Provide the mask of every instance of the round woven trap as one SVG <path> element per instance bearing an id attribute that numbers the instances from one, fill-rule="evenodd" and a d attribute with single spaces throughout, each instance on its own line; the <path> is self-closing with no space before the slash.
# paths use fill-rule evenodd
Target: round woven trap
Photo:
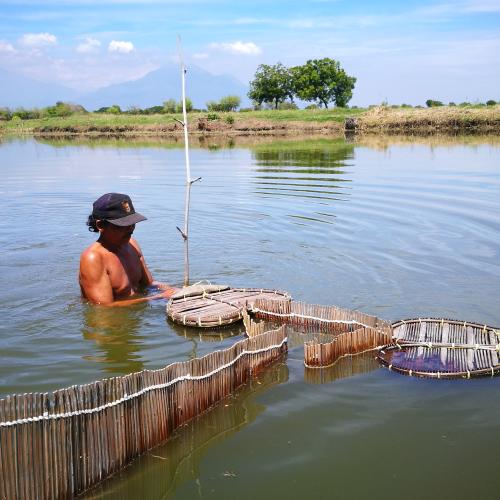
<path id="1" fill-rule="evenodd" d="M 389 368 L 402 374 L 434 378 L 468 378 L 480 376 L 492 376 L 500 372 L 500 330 L 484 325 L 462 321 L 443 319 L 426 318 L 400 321 L 393 324 L 393 335 L 394 343 L 386 346 L 379 351 L 377 358 L 381 363 Z"/>
<path id="2" fill-rule="evenodd" d="M 241 320 L 243 316 L 243 310 L 249 311 L 257 299 L 284 300 L 291 300 L 290 296 L 285 292 L 274 290 L 247 288 L 232 288 L 220 285 L 203 285 L 197 284 L 182 289 L 171 297 L 167 305 L 167 316 L 174 322 L 178 324 L 202 328 L 210 328 L 228 325 Z"/>

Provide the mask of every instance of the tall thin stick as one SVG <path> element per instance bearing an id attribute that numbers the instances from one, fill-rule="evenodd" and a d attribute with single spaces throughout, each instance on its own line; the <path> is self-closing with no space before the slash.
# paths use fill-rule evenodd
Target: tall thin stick
<path id="1" fill-rule="evenodd" d="M 183 237 L 184 243 L 184 286 L 189 286 L 189 219 L 190 197 L 191 185 L 202 178 L 191 179 L 190 168 L 189 149 L 188 128 L 186 102 L 185 81 L 186 70 L 183 59 L 181 37 L 178 35 L 178 49 L 181 72 L 183 120 L 177 120 L 183 125 L 184 135 L 185 157 L 186 179 L 185 207 L 184 216 L 184 228 L 182 231 L 178 226 L 177 228 Z"/>

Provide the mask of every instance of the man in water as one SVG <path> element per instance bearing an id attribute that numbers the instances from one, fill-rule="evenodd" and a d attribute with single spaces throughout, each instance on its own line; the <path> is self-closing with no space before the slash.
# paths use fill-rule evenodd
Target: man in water
<path id="1" fill-rule="evenodd" d="M 177 289 L 162 283 L 155 282 L 147 266 L 141 250 L 138 244 L 132 237 L 136 223 L 146 220 L 144 216 L 136 212 L 129 196 L 124 194 L 114 193 L 107 193 L 94 202 L 92 214 L 88 218 L 87 224 L 90 231 L 99 233 L 99 238 L 82 253 L 80 260 L 79 282 L 83 296 L 93 303 L 109 306 L 125 306 L 161 298 L 169 298 Z M 155 286 L 163 292 L 145 297 L 133 297 L 138 293 L 143 292 L 147 286 Z"/>

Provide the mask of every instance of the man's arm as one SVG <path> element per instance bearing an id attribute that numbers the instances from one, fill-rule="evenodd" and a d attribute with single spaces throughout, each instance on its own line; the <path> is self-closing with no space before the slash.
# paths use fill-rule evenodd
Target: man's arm
<path id="1" fill-rule="evenodd" d="M 137 252 L 141 263 L 142 269 L 142 274 L 141 283 L 146 286 L 154 286 L 164 291 L 160 295 L 163 297 L 168 298 L 175 293 L 179 289 L 169 285 L 165 283 L 159 282 L 153 279 L 152 275 L 147 265 L 141 249 L 139 245 L 135 239 L 131 238 L 130 242 L 131 244 Z"/>
<path id="2" fill-rule="evenodd" d="M 93 303 L 106 305 L 111 304 L 114 300 L 113 292 L 110 280 L 105 268 L 102 256 L 99 252 L 88 250 L 83 253 L 80 260 L 79 282 L 84 296 Z"/>

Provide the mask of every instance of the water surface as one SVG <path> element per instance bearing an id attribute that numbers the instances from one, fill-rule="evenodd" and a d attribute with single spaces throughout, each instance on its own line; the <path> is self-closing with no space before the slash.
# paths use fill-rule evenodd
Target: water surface
<path id="1" fill-rule="evenodd" d="M 452 317 L 500 326 L 500 141 L 491 138 L 401 139 L 377 138 L 351 142 L 342 139 L 280 140 L 222 143 L 209 139 L 192 147 L 192 172 L 204 179 L 193 187 L 191 221 L 191 279 L 288 290 L 296 299 L 357 309 L 392 320 L 422 316 Z M 295 341 L 287 357 L 218 408 L 177 433 L 175 440 L 152 451 L 89 495 L 107 498 L 301 498 L 420 497 L 424 494 L 446 498 L 496 498 L 500 404 L 498 379 L 459 381 L 426 381 L 400 376 L 375 365 L 372 358 L 345 361 L 333 372 L 314 377 L 304 372 L 302 347 Z M 182 283 L 182 241 L 175 227 L 183 222 L 184 173 L 182 144 L 149 140 L 63 141 L 11 139 L 0 144 L 0 225 L 1 395 L 53 389 L 146 368 L 158 367 L 230 345 L 242 334 L 239 326 L 208 335 L 167 323 L 163 301 L 117 310 L 91 307 L 80 300 L 77 279 L 79 254 L 95 237 L 84 224 L 93 200 L 106 191 L 130 193 L 137 209 L 149 219 L 137 226 L 136 235 L 155 278 L 173 284 Z"/>

